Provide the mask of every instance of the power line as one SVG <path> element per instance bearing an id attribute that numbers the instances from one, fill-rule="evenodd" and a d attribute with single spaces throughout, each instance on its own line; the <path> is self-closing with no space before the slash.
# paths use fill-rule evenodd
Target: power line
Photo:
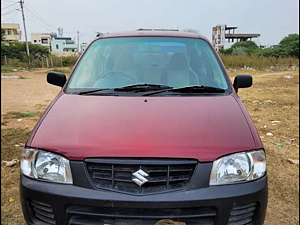
<path id="1" fill-rule="evenodd" d="M 8 19 L 1 21 L 4 22 L 9 21 L 11 19 L 19 12 L 15 12 L 15 14 L 11 17 Z"/>
<path id="2" fill-rule="evenodd" d="M 15 3 L 3 8 L 0 9 L 3 10 L 4 10 L 14 5 L 19 4 L 17 3 L 19 2 Z"/>
<path id="3" fill-rule="evenodd" d="M 53 29 L 51 29 L 47 26 L 42 23 L 39 23 L 48 31 L 53 32 Z M 39 20 L 31 14 L 29 15 L 31 16 L 27 16 L 38 22 L 40 22 L 40 20 Z"/>
<path id="4" fill-rule="evenodd" d="M 2 1 L 6 2 L 17 3 L 15 1 L 3 0 Z M 18 1 L 18 3 L 19 3 L 19 2 Z"/>
<path id="5" fill-rule="evenodd" d="M 10 14 L 14 12 L 19 9 L 21 8 L 17 7 L 5 13 L 1 14 L 1 16 L 9 15 Z"/>
<path id="6" fill-rule="evenodd" d="M 29 11 L 31 11 L 30 13 L 36 14 L 35 15 L 35 17 L 39 17 L 39 20 L 43 20 L 43 24 L 44 22 L 47 26 L 52 28 L 53 29 L 57 30 L 57 27 L 50 23 L 49 22 L 49 21 L 46 22 L 45 18 L 42 17 L 38 12 L 34 10 L 32 6 L 27 3 L 26 2 L 27 6 L 23 6 Z M 64 34 L 77 34 L 77 31 L 67 32 L 64 31 Z M 27 7 L 30 6 L 30 9 Z"/>
<path id="7" fill-rule="evenodd" d="M 50 28 L 54 28 L 56 31 L 57 27 L 58 26 L 55 26 L 48 21 L 44 18 L 35 10 L 34 9 L 32 6 L 27 3 L 26 4 L 26 9 L 31 10 L 34 14 L 35 12 L 35 15 L 39 17 L 41 20 L 46 21 L 48 22 L 46 23 L 52 27 Z"/>
<path id="8" fill-rule="evenodd" d="M 57 29 L 55 28 L 44 21 L 36 15 L 30 10 L 29 11 L 28 7 L 24 6 L 24 8 L 36 18 L 43 23 L 49 27 L 55 30 Z"/>

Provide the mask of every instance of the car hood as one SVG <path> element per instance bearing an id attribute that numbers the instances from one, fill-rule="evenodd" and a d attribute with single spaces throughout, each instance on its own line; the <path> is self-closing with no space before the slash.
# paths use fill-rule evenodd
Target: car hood
<path id="1" fill-rule="evenodd" d="M 186 97 L 126 97 L 104 96 L 85 96 L 62 94 L 41 122 L 30 144 L 31 147 L 52 151 L 63 155 L 72 160 L 81 160 L 91 157 L 131 157 L 192 158 L 204 162 L 213 161 L 222 156 L 236 152 L 255 149 L 255 142 L 249 124 L 241 108 L 234 96 Z"/>

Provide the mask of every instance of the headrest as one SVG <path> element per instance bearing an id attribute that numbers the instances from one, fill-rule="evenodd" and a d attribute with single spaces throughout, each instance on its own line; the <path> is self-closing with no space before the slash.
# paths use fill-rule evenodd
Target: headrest
<path id="1" fill-rule="evenodd" d="M 124 54 L 120 54 L 117 58 L 115 65 L 115 69 L 117 70 L 121 70 L 128 71 L 133 70 L 135 69 L 135 65 L 134 60 L 131 54 L 127 53 L 122 53 Z"/>
<path id="2" fill-rule="evenodd" d="M 187 69 L 189 66 L 187 57 L 182 53 L 175 53 L 172 57 L 170 61 L 169 68 L 171 70 L 175 70 L 175 71 Z"/>

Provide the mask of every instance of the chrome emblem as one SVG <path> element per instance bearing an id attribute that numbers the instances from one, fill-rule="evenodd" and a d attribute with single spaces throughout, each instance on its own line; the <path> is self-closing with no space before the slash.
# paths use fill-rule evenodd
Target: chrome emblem
<path id="1" fill-rule="evenodd" d="M 149 176 L 147 173 L 140 169 L 140 170 L 134 173 L 133 172 L 133 177 L 136 177 L 131 180 L 134 182 L 141 187 L 141 186 L 149 181 L 149 180 L 145 178 Z"/>

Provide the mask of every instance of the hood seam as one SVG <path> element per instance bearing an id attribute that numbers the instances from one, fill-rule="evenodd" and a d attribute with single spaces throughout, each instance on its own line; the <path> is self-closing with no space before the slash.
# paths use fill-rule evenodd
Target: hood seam
<path id="1" fill-rule="evenodd" d="M 257 143 L 254 136 L 253 131 L 250 125 L 250 123 L 246 115 L 245 114 L 244 110 L 243 110 L 240 102 L 238 101 L 240 100 L 237 96 L 231 95 L 235 100 L 237 103 L 247 123 L 249 129 L 251 133 L 253 141 L 255 146 L 257 147 Z"/>

